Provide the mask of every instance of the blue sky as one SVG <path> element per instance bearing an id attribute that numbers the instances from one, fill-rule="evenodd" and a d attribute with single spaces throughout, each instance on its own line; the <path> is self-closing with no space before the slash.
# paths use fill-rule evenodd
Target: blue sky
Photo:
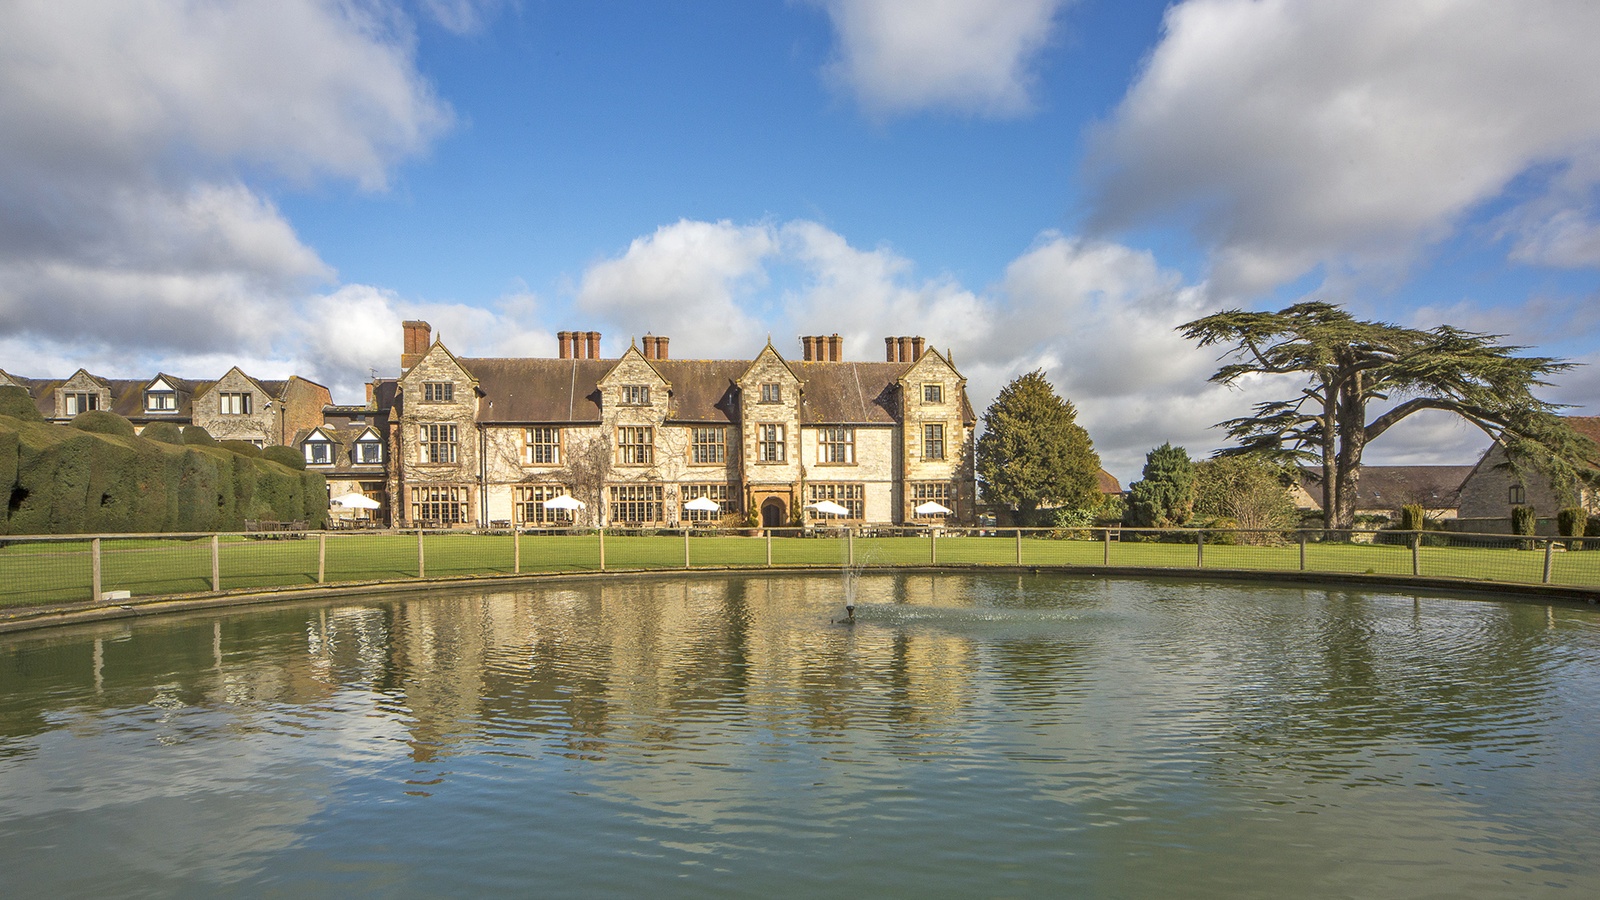
<path id="1" fill-rule="evenodd" d="M 1413 325 L 1457 324 L 1585 363 L 1598 360 L 1600 79 L 1590 61 L 1600 10 L 1590 2 L 1189 0 L 1176 4 L 1087 0 L 760 0 L 637 3 L 522 0 L 16 1 L 0 7 L 0 368 L 21 375 L 215 375 L 236 362 L 263 378 L 300 372 L 354 401 L 369 372 L 397 373 L 400 320 L 424 317 L 460 355 L 553 355 L 556 330 L 602 330 L 607 356 L 646 332 L 671 336 L 674 356 L 752 357 L 769 335 L 782 352 L 798 356 L 800 334 L 841 332 L 849 359 L 879 359 L 884 335 L 919 334 L 953 353 L 980 411 L 1009 377 L 1041 366 L 1072 402 L 1114 475 L 1132 481 L 1147 449 L 1168 439 L 1204 456 L 1223 440 L 1212 424 L 1287 386 L 1260 382 L 1234 391 L 1205 385 L 1216 359 L 1177 338 L 1174 325 L 1225 307 L 1274 308 L 1308 296 L 1343 302 L 1358 314 Z M 1369 462 L 1470 462 L 1484 439 L 1444 418 L 1422 418 L 1372 446 Z M 1592 414 L 1600 376 L 1587 364 L 1547 393 Z"/>

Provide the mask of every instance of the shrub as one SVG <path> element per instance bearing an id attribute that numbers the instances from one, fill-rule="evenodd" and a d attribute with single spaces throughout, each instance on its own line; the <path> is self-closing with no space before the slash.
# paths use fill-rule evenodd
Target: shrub
<path id="1" fill-rule="evenodd" d="M 34 401 L 23 388 L 15 385 L 6 385 L 0 388 L 0 416 L 8 416 L 25 421 L 43 422 L 44 418 Z"/>
<path id="2" fill-rule="evenodd" d="M 1424 508 L 1418 504 L 1407 504 L 1402 506 L 1399 527 L 1400 531 L 1422 531 L 1426 525 L 1426 518 Z"/>
<path id="3" fill-rule="evenodd" d="M 233 439 L 219 441 L 219 446 L 229 451 L 242 456 L 257 458 L 262 456 L 262 449 L 250 441 Z"/>
<path id="4" fill-rule="evenodd" d="M 172 422 L 155 422 L 144 427 L 139 436 L 146 439 L 172 445 L 180 445 L 184 443 L 182 427 Z"/>
<path id="5" fill-rule="evenodd" d="M 306 470 L 306 463 L 303 454 L 295 448 L 286 446 L 274 445 L 262 449 L 259 455 L 266 460 L 301 471 Z"/>
<path id="6" fill-rule="evenodd" d="M 136 433 L 133 424 L 127 419 L 114 413 L 103 410 L 90 410 L 76 415 L 69 424 L 78 430 L 93 433 L 133 437 Z"/>
<path id="7" fill-rule="evenodd" d="M 1570 507 L 1559 510 L 1557 517 L 1558 531 L 1561 536 L 1568 537 L 1580 537 L 1585 536 L 1589 518 L 1586 510 L 1578 507 Z"/>
<path id="8" fill-rule="evenodd" d="M 1520 506 L 1513 509 L 1511 517 L 1512 533 L 1519 535 L 1535 535 L 1537 526 L 1537 512 L 1532 506 Z"/>
<path id="9" fill-rule="evenodd" d="M 1092 537 L 1088 530 L 1095 523 L 1096 513 L 1092 508 L 1079 507 L 1058 509 L 1054 514 L 1054 528 L 1050 534 L 1051 539 L 1062 540 L 1084 540 Z"/>
<path id="10" fill-rule="evenodd" d="M 204 428 L 199 426 L 190 425 L 183 428 L 183 443 L 187 445 L 204 446 L 217 446 L 217 441 Z"/>

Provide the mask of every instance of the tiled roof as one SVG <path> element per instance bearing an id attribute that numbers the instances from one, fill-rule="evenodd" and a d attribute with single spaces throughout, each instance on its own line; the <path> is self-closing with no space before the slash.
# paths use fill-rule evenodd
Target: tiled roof
<path id="1" fill-rule="evenodd" d="M 1449 509 L 1459 506 L 1460 489 L 1467 476 L 1473 471 L 1474 466 L 1387 466 L 1365 465 L 1361 467 L 1357 488 L 1356 508 L 1397 510 L 1403 505 L 1415 503 L 1429 509 Z M 1316 502 L 1320 504 L 1322 490 L 1320 466 L 1301 466 L 1300 487 Z"/>

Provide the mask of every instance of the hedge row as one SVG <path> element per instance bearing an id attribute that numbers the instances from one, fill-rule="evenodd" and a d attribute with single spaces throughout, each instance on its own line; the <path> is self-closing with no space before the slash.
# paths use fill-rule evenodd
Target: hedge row
<path id="1" fill-rule="evenodd" d="M 8 500 L 0 520 L 0 534 L 111 533 L 241 531 L 246 519 L 304 520 L 313 528 L 322 526 L 327 516 L 327 494 L 323 474 L 298 471 L 257 456 L 242 455 L 214 445 L 178 444 L 132 436 L 93 432 L 0 414 L 0 494 Z"/>

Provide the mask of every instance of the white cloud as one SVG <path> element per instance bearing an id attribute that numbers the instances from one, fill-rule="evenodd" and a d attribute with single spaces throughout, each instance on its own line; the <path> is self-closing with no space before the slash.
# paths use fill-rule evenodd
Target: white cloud
<path id="1" fill-rule="evenodd" d="M 503 4 L 503 0 L 421 0 L 421 5 L 440 26 L 453 33 L 463 35 L 480 32 Z"/>
<path id="2" fill-rule="evenodd" d="M 991 116 L 1013 116 L 1030 110 L 1031 63 L 1049 41 L 1056 17 L 1068 0 L 1010 0 L 1001 4 L 986 0 L 921 0 L 915 4 L 894 0 L 817 0 L 827 10 L 838 36 L 837 55 L 826 70 L 829 78 L 855 95 L 864 109 L 878 115 L 933 109 L 946 109 Z"/>
<path id="3" fill-rule="evenodd" d="M 415 71 L 406 21 L 379 3 L 288 0 L 188 3 L 141 0 L 73 4 L 25 0 L 8 4 L 0 40 L 0 334 L 91 346 L 138 346 L 143 353 L 266 355 L 278 338 L 286 312 L 333 272 L 298 237 L 273 204 L 247 178 L 266 173 L 302 182 L 331 176 L 382 189 L 395 162 L 420 150 L 449 123 L 450 113 Z"/>
<path id="4" fill-rule="evenodd" d="M 746 346 L 763 331 L 759 321 L 747 314 L 739 300 L 766 282 L 765 260 L 777 250 L 775 233 L 770 226 L 682 220 L 633 241 L 623 255 L 594 264 L 583 274 L 575 304 L 580 311 L 596 315 L 638 337 L 648 330 L 673 338 L 673 354 L 717 356 L 733 346 Z"/>
<path id="5" fill-rule="evenodd" d="M 1353 269 L 1402 270 L 1420 248 L 1446 235 L 1477 205 L 1501 195 L 1512 181 L 1531 172 L 1551 180 L 1542 214 L 1519 227 L 1528 237 L 1520 254 L 1562 264 L 1594 264 L 1588 222 L 1569 220 L 1576 208 L 1560 196 L 1592 190 L 1600 141 L 1600 80 L 1593 78 L 1593 35 L 1600 33 L 1600 5 L 1557 0 L 1426 2 L 1363 0 L 1332 4 L 1261 0 L 1189 0 L 1168 10 L 1162 39 L 1110 122 L 1095 135 L 1089 172 L 1098 189 L 1097 225 L 1110 228 L 1172 214 L 1192 221 L 1216 251 L 1213 287 L 1223 293 L 1256 291 L 1278 285 L 1322 264 L 1337 272 Z"/>

